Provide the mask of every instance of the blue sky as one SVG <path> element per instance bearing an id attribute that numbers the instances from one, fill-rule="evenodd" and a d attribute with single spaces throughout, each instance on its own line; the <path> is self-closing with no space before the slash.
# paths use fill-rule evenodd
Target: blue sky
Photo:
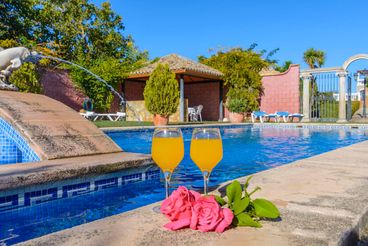
<path id="1" fill-rule="evenodd" d="M 269 50 L 280 47 L 280 51 L 274 57 L 280 61 L 291 60 L 295 63 L 301 64 L 302 68 L 306 67 L 302 60 L 302 54 L 308 48 L 312 47 L 324 50 L 327 54 L 326 66 L 340 66 L 349 56 L 359 53 L 368 53 L 368 34 L 367 30 L 368 18 L 368 0 L 362 0 L 237 0 L 155 0 L 109 0 L 114 10 L 122 16 L 126 27 L 125 33 L 132 35 L 139 48 L 143 50 L 148 50 L 151 58 L 172 53 L 177 53 L 196 60 L 199 55 L 208 56 L 210 48 L 248 47 L 252 43 L 258 43 L 258 48 Z M 353 67 L 368 67 L 368 61 L 357 62 Z M 94 0 L 95 3 L 100 4 L 102 0 Z"/>

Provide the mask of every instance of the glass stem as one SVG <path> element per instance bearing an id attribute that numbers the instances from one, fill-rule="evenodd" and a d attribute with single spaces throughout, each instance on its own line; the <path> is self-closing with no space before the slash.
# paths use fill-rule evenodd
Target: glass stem
<path id="1" fill-rule="evenodd" d="M 169 194 L 169 189 L 171 177 L 171 172 L 167 171 L 164 172 L 165 180 L 165 186 L 166 194 L 166 198 L 168 198 Z"/>
<path id="2" fill-rule="evenodd" d="M 211 173 L 207 171 L 203 171 L 204 187 L 204 194 L 207 195 L 208 182 L 210 174 Z"/>

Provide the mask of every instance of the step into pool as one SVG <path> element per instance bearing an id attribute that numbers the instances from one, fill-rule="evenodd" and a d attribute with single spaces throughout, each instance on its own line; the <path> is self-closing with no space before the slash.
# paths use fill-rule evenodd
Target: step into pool
<path id="1" fill-rule="evenodd" d="M 154 165 L 142 168 L 129 169 L 113 173 L 68 180 L 47 184 L 0 192 L 0 244 L 13 244 L 54 232 L 134 209 L 163 199 L 165 194 L 163 179 L 158 168 Z M 223 159 L 212 172 L 209 185 L 211 190 L 226 181 L 319 154 L 366 140 L 368 140 L 368 130 L 323 127 L 313 128 L 254 127 L 249 125 L 240 127 L 221 127 L 224 152 Z M 182 185 L 200 191 L 204 188 L 200 171 L 190 159 L 189 154 L 189 148 L 192 128 L 182 128 L 185 142 L 185 157 L 174 173 L 172 179 L 173 188 Z M 106 133 L 127 152 L 150 153 L 152 129 L 125 131 L 110 131 Z"/>

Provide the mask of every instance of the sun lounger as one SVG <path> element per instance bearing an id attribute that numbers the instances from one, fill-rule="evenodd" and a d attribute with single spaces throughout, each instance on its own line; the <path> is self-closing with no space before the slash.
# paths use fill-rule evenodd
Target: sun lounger
<path id="1" fill-rule="evenodd" d="M 84 112 L 80 112 L 80 115 L 89 120 L 93 120 L 96 115 L 96 113 L 92 111 L 88 111 Z"/>
<path id="2" fill-rule="evenodd" d="M 288 118 L 290 114 L 288 113 L 290 112 L 284 111 L 278 111 L 275 113 L 277 116 L 277 121 L 280 122 L 281 117 L 285 123 L 288 122 Z"/>
<path id="3" fill-rule="evenodd" d="M 95 121 L 105 119 L 107 119 L 111 121 L 117 121 L 122 119 L 127 115 L 123 112 L 111 113 L 96 113 L 91 111 L 87 111 L 79 114 L 83 116 L 83 117 L 89 120 Z"/>
<path id="4" fill-rule="evenodd" d="M 277 113 L 273 113 L 275 114 L 267 114 L 267 117 L 268 121 L 271 121 L 271 119 L 274 119 L 276 123 L 277 122 L 279 121 L 279 115 L 278 117 Z"/>
<path id="5" fill-rule="evenodd" d="M 288 116 L 291 122 L 293 122 L 294 118 L 298 118 L 300 123 L 300 121 L 301 121 L 304 116 L 303 114 L 297 113 L 292 113 L 294 114 L 289 114 Z"/>
<path id="6" fill-rule="evenodd" d="M 95 114 L 95 118 L 94 116 L 93 121 L 95 121 L 99 119 L 101 120 L 105 118 L 106 118 L 111 121 L 117 121 L 122 119 L 127 115 L 123 112 L 119 112 L 115 113 L 107 113 Z"/>
<path id="7" fill-rule="evenodd" d="M 251 114 L 252 122 L 254 123 L 256 119 L 259 119 L 261 123 L 263 123 L 265 118 L 266 119 L 267 119 L 269 115 L 263 111 L 253 111 Z"/>

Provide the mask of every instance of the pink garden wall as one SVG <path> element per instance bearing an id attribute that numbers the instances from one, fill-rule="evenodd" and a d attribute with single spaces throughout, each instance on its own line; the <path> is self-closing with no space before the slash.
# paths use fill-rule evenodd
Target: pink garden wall
<path id="1" fill-rule="evenodd" d="M 67 70 L 56 69 L 54 70 L 44 70 L 41 77 L 40 82 L 43 88 L 43 94 L 49 97 L 61 102 L 75 110 L 78 111 L 82 108 L 84 98 L 88 97 L 84 93 L 75 86 L 72 81 Z"/>
<path id="2" fill-rule="evenodd" d="M 273 113 L 277 111 L 287 111 L 290 113 L 299 113 L 300 109 L 300 102 L 299 79 L 299 75 L 300 69 L 299 65 L 291 65 L 287 71 L 283 73 L 270 75 L 263 75 L 262 82 L 264 89 L 264 94 L 261 98 L 260 109 L 268 113 Z"/>

